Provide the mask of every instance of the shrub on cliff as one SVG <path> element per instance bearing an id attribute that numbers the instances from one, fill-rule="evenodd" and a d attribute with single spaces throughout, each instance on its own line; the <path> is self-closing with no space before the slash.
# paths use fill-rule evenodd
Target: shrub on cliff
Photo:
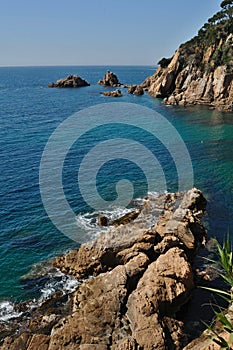
<path id="1" fill-rule="evenodd" d="M 165 57 L 161 59 L 158 63 L 158 65 L 162 66 L 160 67 L 162 68 L 166 68 L 170 63 L 172 59 L 173 58 L 165 58 Z"/>

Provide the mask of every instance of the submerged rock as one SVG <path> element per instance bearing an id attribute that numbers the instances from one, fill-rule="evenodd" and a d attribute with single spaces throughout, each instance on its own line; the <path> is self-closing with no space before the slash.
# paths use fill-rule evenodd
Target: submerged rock
<path id="1" fill-rule="evenodd" d="M 108 70 L 105 75 L 103 79 L 104 80 L 99 80 L 98 83 L 100 85 L 107 86 L 118 87 L 122 85 L 119 81 L 117 75 L 112 72 Z"/>
<path id="2" fill-rule="evenodd" d="M 70 75 L 65 78 L 60 79 L 55 83 L 51 83 L 47 86 L 49 87 L 70 88 L 75 88 L 87 86 L 90 86 L 90 84 L 86 81 L 80 77 L 76 75 Z"/>
<path id="3" fill-rule="evenodd" d="M 79 250 L 75 250 L 54 260 L 54 265 L 64 272 L 74 276 L 82 282 L 70 296 L 70 311 L 58 315 L 54 310 L 54 303 L 48 303 L 38 309 L 36 320 L 30 323 L 30 328 L 19 330 L 17 335 L 6 338 L 0 348 L 4 350 L 30 350 L 83 349 L 120 349 L 124 350 L 149 349 L 183 349 L 186 340 L 182 331 L 183 323 L 175 315 L 188 300 L 194 287 L 194 279 L 191 265 L 193 256 L 205 240 L 206 232 L 200 221 L 206 202 L 200 191 L 196 189 L 192 189 L 185 194 L 165 194 L 157 196 L 150 196 L 145 199 L 142 207 L 116 223 L 116 227 L 111 228 L 109 232 L 104 232 L 95 240 L 82 245 Z M 104 224 L 108 222 L 103 218 Z"/>

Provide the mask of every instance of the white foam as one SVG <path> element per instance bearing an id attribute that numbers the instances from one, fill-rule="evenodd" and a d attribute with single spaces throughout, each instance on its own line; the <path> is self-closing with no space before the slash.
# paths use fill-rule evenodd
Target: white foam
<path id="1" fill-rule="evenodd" d="M 75 291 L 79 283 L 77 279 L 71 276 L 63 274 L 61 271 L 57 270 L 56 269 L 56 273 L 52 272 L 50 277 L 48 273 L 49 280 L 45 285 L 40 291 L 42 294 L 39 300 L 39 303 L 41 303 L 52 296 L 54 294 L 58 291 L 62 291 L 63 294 L 69 294 Z"/>
<path id="2" fill-rule="evenodd" d="M 4 301 L 0 303 L 0 321 L 2 321 L 6 322 L 10 320 L 11 319 L 19 317 L 22 313 L 23 312 L 17 312 L 15 311 L 15 307 L 14 303 L 13 303 L 9 301 Z"/>
<path id="3" fill-rule="evenodd" d="M 52 297 L 56 292 L 61 291 L 63 295 L 69 294 L 75 291 L 77 287 L 80 282 L 72 276 L 66 275 L 61 272 L 57 269 L 50 270 L 47 275 L 49 281 L 41 288 L 40 293 L 41 291 L 41 296 L 38 300 L 34 299 L 29 301 L 27 307 L 31 311 L 41 305 L 48 299 Z M 19 318 L 25 312 L 17 312 L 16 307 L 14 303 L 10 301 L 2 301 L 0 304 L 0 322 L 9 322 L 15 318 Z"/>
<path id="4" fill-rule="evenodd" d="M 133 208 L 118 207 L 114 207 L 110 210 L 107 210 L 100 213 L 98 214 L 105 215 L 111 220 L 114 220 L 123 216 L 133 211 L 135 209 Z"/>
<path id="5" fill-rule="evenodd" d="M 77 226 L 82 230 L 84 235 L 85 235 L 84 241 L 86 242 L 92 240 L 96 238 L 100 235 L 101 232 L 107 232 L 111 230 L 112 226 L 111 225 L 104 227 L 106 226 L 99 226 L 97 222 L 97 218 L 99 215 L 103 215 L 107 217 L 108 218 L 110 222 L 131 212 L 135 209 L 133 208 L 117 207 L 113 207 L 108 210 L 97 212 L 82 214 L 78 214 L 76 217 Z"/>

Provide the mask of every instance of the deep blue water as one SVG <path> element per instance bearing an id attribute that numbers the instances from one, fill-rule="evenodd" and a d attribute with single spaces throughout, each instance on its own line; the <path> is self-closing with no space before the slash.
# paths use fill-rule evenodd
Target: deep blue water
<path id="1" fill-rule="evenodd" d="M 129 102 L 148 107 L 160 113 L 177 129 L 187 146 L 193 165 L 195 186 L 201 189 L 209 202 L 206 220 L 210 236 L 215 236 L 221 239 L 228 231 L 232 233 L 233 215 L 233 114 L 215 111 L 204 108 L 189 108 L 167 107 L 161 104 L 160 100 L 151 98 L 146 94 L 139 97 L 130 95 L 122 88 L 124 96 L 116 100 L 99 94 L 105 89 L 97 84 L 108 68 L 115 72 L 122 83 L 133 84 L 139 83 L 154 72 L 154 67 L 29 67 L 21 68 L 0 68 L 0 231 L 0 301 L 8 299 L 23 300 L 36 296 L 37 290 L 36 286 L 24 284 L 20 278 L 30 271 L 33 265 L 78 246 L 77 242 L 72 241 L 56 229 L 48 217 L 42 204 L 39 185 L 39 167 L 44 148 L 50 136 L 59 124 L 74 113 L 96 104 L 112 102 Z M 77 183 L 77 174 L 80 163 L 79 154 L 85 155 L 98 142 L 116 137 L 121 137 L 138 140 L 155 153 L 165 173 L 168 190 L 177 190 L 177 175 L 174 163 L 167 150 L 158 141 L 155 145 L 150 135 L 138 130 L 116 125 L 88 133 L 71 148 L 64 163 L 63 179 L 64 191 L 70 205 L 77 216 L 88 212 L 92 209 L 82 200 Z M 120 180 L 127 179 L 134 184 L 135 197 L 145 195 L 147 191 L 146 179 L 141 169 L 133 163 L 124 159 L 120 163 L 113 160 L 108 162 L 99 170 L 97 180 L 99 192 L 106 201 L 116 198 L 115 183 Z M 47 84 L 69 74 L 77 74 L 89 81 L 92 86 L 78 89 L 49 89 Z M 91 237 L 89 231 L 84 241 Z M 93 168 L 90 163 L 90 173 Z"/>

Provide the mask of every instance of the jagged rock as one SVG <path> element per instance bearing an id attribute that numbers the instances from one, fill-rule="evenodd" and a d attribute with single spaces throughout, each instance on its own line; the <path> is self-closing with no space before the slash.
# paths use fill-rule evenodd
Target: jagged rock
<path id="1" fill-rule="evenodd" d="M 155 245 L 159 243 L 163 237 L 173 235 L 194 254 L 196 250 L 202 244 L 206 234 L 205 230 L 196 214 L 201 214 L 206 201 L 200 191 L 194 189 L 189 191 L 184 195 L 161 195 L 157 197 L 150 197 L 141 210 L 133 222 L 126 223 L 114 228 L 107 234 L 103 233 L 94 241 L 82 245 L 78 251 L 73 251 L 63 256 L 57 258 L 54 263 L 56 267 L 60 268 L 62 272 L 70 274 L 80 278 L 90 275 L 96 275 L 107 270 L 112 268 L 118 264 L 120 259 L 124 260 L 122 252 L 128 255 L 134 251 L 145 250 L 145 243 L 149 243 Z M 175 206 L 176 202 L 180 202 L 180 206 Z"/>
<path id="2" fill-rule="evenodd" d="M 185 338 L 182 332 L 183 323 L 176 319 L 176 314 L 180 307 L 186 303 L 194 287 L 190 256 L 194 253 L 205 237 L 205 231 L 200 222 L 199 216 L 203 213 L 205 200 L 200 191 L 193 189 L 184 194 L 165 194 L 157 196 L 148 196 L 139 210 L 135 210 L 130 218 L 123 218 L 125 223 L 113 228 L 108 232 L 103 232 L 96 240 L 82 245 L 78 251 L 74 251 L 55 259 L 54 264 L 64 272 L 71 274 L 79 278 L 87 277 L 81 281 L 75 292 L 70 295 L 68 314 L 66 305 L 64 314 L 59 303 L 60 312 L 56 313 L 53 300 L 43 304 L 37 309 L 33 311 L 34 317 L 26 328 L 28 332 L 18 330 L 19 334 L 6 338 L 0 348 L 4 350 L 27 350 L 92 349 L 98 350 L 109 349 L 134 350 L 139 349 L 180 349 L 184 347 Z M 181 235 L 183 224 L 188 238 Z"/>
<path id="3" fill-rule="evenodd" d="M 90 84 L 80 77 L 76 75 L 70 75 L 65 78 L 60 79 L 55 83 L 51 83 L 47 86 L 50 87 L 68 88 L 75 88 L 79 87 L 90 86 Z"/>
<path id="4" fill-rule="evenodd" d="M 159 349 L 164 349 L 167 341 L 163 334 L 163 327 L 160 319 L 164 316 L 171 316 L 176 312 L 179 307 L 177 300 L 184 304 L 194 286 L 193 282 L 191 265 L 188 262 L 183 250 L 176 247 L 170 249 L 166 254 L 162 254 L 156 261 L 150 264 L 143 276 L 140 280 L 135 291 L 133 291 L 129 297 L 127 305 L 127 316 L 130 321 L 132 335 L 140 347 L 144 349 L 153 349 L 156 343 Z"/>
<path id="5" fill-rule="evenodd" d="M 233 44 L 233 35 L 230 34 L 226 37 L 218 42 L 216 38 L 216 45 L 210 45 L 206 44 L 200 45 L 188 42 L 180 47 L 176 52 L 168 66 L 163 68 L 159 67 L 152 76 L 147 78 L 141 85 L 142 88 L 147 88 L 148 92 L 151 96 L 163 98 L 165 104 L 178 105 L 184 106 L 189 105 L 203 104 L 223 110 L 233 111 L 233 64 L 232 57 L 229 56 L 228 63 L 223 63 L 219 65 L 216 57 L 219 57 L 220 53 L 226 52 L 230 52 Z"/>
<path id="6" fill-rule="evenodd" d="M 168 207 L 160 217 L 156 225 L 156 230 L 161 237 L 170 236 L 172 235 L 177 237 L 182 244 L 184 244 L 186 248 L 188 248 L 190 252 L 194 252 L 199 248 L 200 244 L 200 239 L 205 240 L 205 235 L 202 234 L 205 230 L 198 218 L 198 214 L 201 213 L 206 204 L 206 200 L 205 199 L 199 190 L 195 189 L 192 191 L 188 191 L 184 196 L 178 208 L 174 210 L 172 210 Z M 195 215 L 193 215 L 192 209 L 196 210 L 195 211 Z"/>
<path id="7" fill-rule="evenodd" d="M 128 88 L 128 93 L 130 94 L 139 95 L 137 96 L 142 95 L 144 94 L 144 92 L 143 88 L 139 85 L 133 85 Z"/>
<path id="8" fill-rule="evenodd" d="M 172 235 L 167 235 L 169 236 L 165 236 L 162 241 L 155 246 L 154 245 L 154 250 L 158 255 L 166 253 L 171 248 L 179 246 L 181 243 L 181 242 L 177 237 Z"/>
<path id="9" fill-rule="evenodd" d="M 123 96 L 120 90 L 116 90 L 112 91 L 102 92 L 101 94 L 105 96 L 117 97 L 121 97 Z"/>
<path id="10" fill-rule="evenodd" d="M 136 219 L 140 213 L 140 210 L 138 209 L 135 210 L 129 213 L 127 213 L 121 217 L 113 220 L 111 223 L 111 225 L 117 226 L 122 225 L 124 225 Z"/>
<path id="11" fill-rule="evenodd" d="M 136 209 L 118 218 L 111 220 L 106 216 L 104 215 L 99 215 L 97 219 L 98 225 L 101 226 L 115 226 L 124 225 L 136 219 L 140 213 L 141 210 L 140 209 Z"/>
<path id="12" fill-rule="evenodd" d="M 105 75 L 103 79 L 104 80 L 100 80 L 99 79 L 98 84 L 105 86 L 108 86 L 117 87 L 122 85 L 119 81 L 117 76 L 112 72 L 108 70 Z"/>

